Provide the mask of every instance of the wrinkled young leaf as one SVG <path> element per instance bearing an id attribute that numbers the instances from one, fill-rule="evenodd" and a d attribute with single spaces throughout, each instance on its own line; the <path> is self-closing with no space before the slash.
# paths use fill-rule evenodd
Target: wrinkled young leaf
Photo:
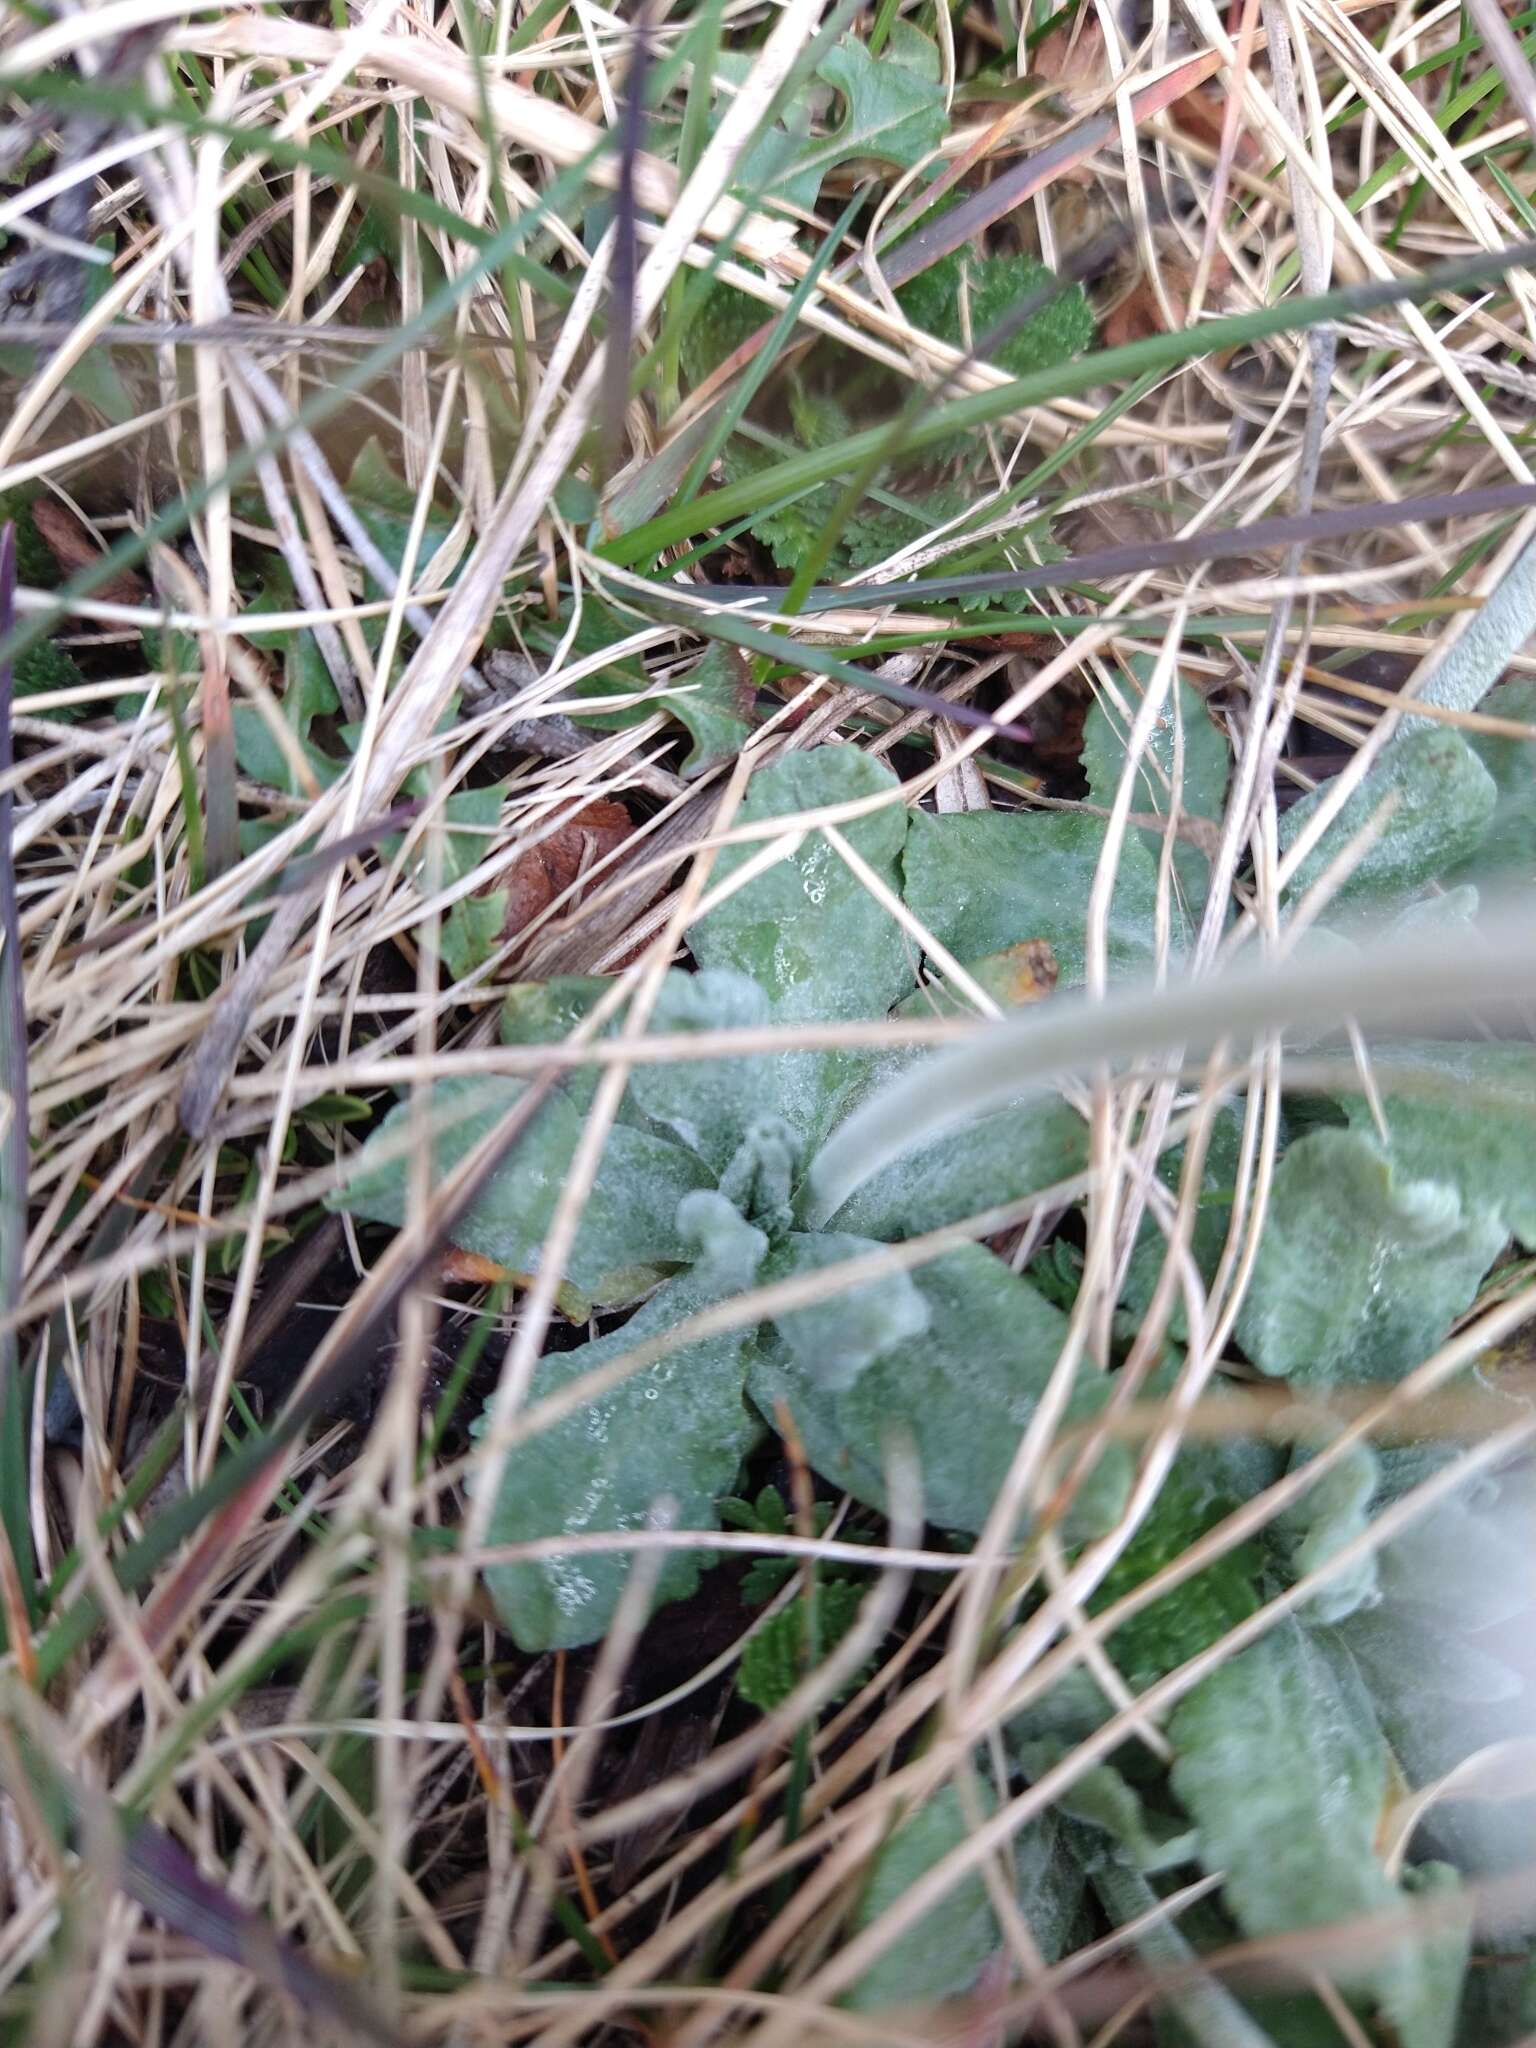
<path id="1" fill-rule="evenodd" d="M 1132 812 L 1168 817 L 1173 812 L 1176 741 L 1182 751 L 1182 775 L 1177 791 L 1180 817 L 1213 822 L 1222 817 L 1230 763 L 1230 744 L 1209 713 L 1201 696 L 1180 676 L 1168 695 L 1136 777 L 1131 799 Z M 1130 728 L 1128 720 L 1097 697 L 1085 722 L 1082 763 L 1094 804 L 1112 806 L 1124 771 Z M 1175 842 L 1173 861 L 1183 901 L 1197 912 L 1208 892 L 1210 868 L 1208 855 L 1184 837 Z M 1127 692 L 1132 717 L 1138 696 L 1149 687 L 1157 664 L 1151 656 L 1132 654 L 1124 660 L 1135 687 Z M 1149 830 L 1141 835 L 1155 861 L 1161 857 L 1161 835 Z"/>
<path id="2" fill-rule="evenodd" d="M 1364 1442 L 1354 1444 L 1298 1502 L 1277 1519 L 1270 1532 L 1292 1582 L 1324 1567 L 1339 1550 L 1365 1532 L 1380 1478 L 1380 1464 L 1372 1445 Z M 1378 1559 L 1373 1551 L 1333 1576 L 1311 1597 L 1306 1610 L 1308 1620 L 1336 1624 L 1375 1604 L 1379 1595 Z M 1292 1461 L 1293 1469 L 1307 1461 L 1300 1449 Z"/>
<path id="3" fill-rule="evenodd" d="M 84 683 L 85 677 L 69 652 L 52 639 L 42 641 L 22 653 L 15 661 L 13 683 L 15 695 L 19 698 L 66 690 Z M 57 706 L 48 715 L 56 722 L 68 722 L 81 714 L 75 707 Z"/>
<path id="4" fill-rule="evenodd" d="M 1488 882 L 1513 886 L 1536 879 L 1536 740 L 1469 732 L 1466 740 L 1496 785 L 1495 805 L 1484 838 L 1462 863 L 1449 871 L 1448 880 Z M 1489 693 L 1478 708 L 1489 715 L 1536 726 L 1536 677 L 1517 677 L 1500 684 Z"/>
<path id="5" fill-rule="evenodd" d="M 769 309 L 743 292 L 714 278 L 690 280 L 679 350 L 681 364 L 690 385 L 696 386 L 772 318 Z"/>
<path id="6" fill-rule="evenodd" d="M 752 514 L 751 529 L 756 540 L 767 549 L 777 567 L 791 574 L 836 512 L 840 494 L 833 485 L 820 485 L 779 505 L 765 495 L 761 509 Z M 782 457 L 770 448 L 737 433 L 728 444 L 722 459 L 722 470 L 727 483 L 740 483 L 775 466 Z"/>
<path id="7" fill-rule="evenodd" d="M 853 422 L 835 394 L 809 386 L 792 369 L 787 380 L 787 398 L 794 441 L 778 442 L 740 431 L 728 442 L 721 467 L 728 482 L 739 482 L 775 466 L 793 446 L 807 451 L 835 445 L 853 431 Z M 793 574 L 805 553 L 818 542 L 838 510 L 842 494 L 837 482 L 820 484 L 780 505 L 767 495 L 751 519 L 753 535 L 769 551 L 778 567 Z"/>
<path id="8" fill-rule="evenodd" d="M 972 1874 L 953 1887 L 861 1976 L 843 2002 L 863 2011 L 937 2003 L 969 1990 L 1001 1938 L 982 1877 Z M 956 1786 L 946 1784 L 896 1829 L 876 1855 L 853 1921 L 856 1931 L 872 1924 L 934 1866 L 969 1839 L 973 1827 Z M 983 1813 L 990 1813 L 996 1802 L 978 1791 Z"/>
<path id="9" fill-rule="evenodd" d="M 901 480 L 900 488 L 878 498 L 868 494 L 849 516 L 841 538 L 841 553 L 851 569 L 871 568 L 926 537 L 970 509 L 974 500 L 960 485 L 920 478 Z"/>
<path id="10" fill-rule="evenodd" d="M 1464 861 L 1484 840 L 1495 811 L 1495 782 L 1465 739 L 1451 728 L 1437 725 L 1403 732 L 1391 741 L 1295 875 L 1291 894 L 1300 898 L 1365 827 L 1390 797 L 1396 803 L 1376 839 L 1331 900 L 1336 907 L 1402 904 L 1410 895 Z M 1293 845 L 1326 796 L 1326 783 L 1285 812 L 1279 833 L 1282 851 Z"/>
<path id="11" fill-rule="evenodd" d="M 1503 1228 L 1529 1248 L 1536 1247 L 1536 1049 L 1526 1045 L 1467 1041 L 1458 1043 L 1408 1042 L 1371 1049 L 1371 1065 L 1391 1141 L 1390 1156 L 1400 1176 L 1448 1182 L 1457 1189 L 1466 1212 L 1485 1212 L 1498 1218 Z M 1369 1105 L 1356 1089 L 1330 1091 L 1346 1108 L 1352 1127 L 1363 1132 L 1373 1128 Z"/>
<path id="12" fill-rule="evenodd" d="M 671 1527 L 698 1530 L 718 1528 L 717 1504 L 761 1433 L 742 1396 L 751 1330 L 700 1341 L 659 1360 L 511 1452 L 506 1461 L 487 1535 L 491 1545 L 510 1545 L 569 1533 L 640 1529 L 652 1523 L 659 1502 L 667 1501 Z M 550 1395 L 717 1301 L 749 1288 L 767 1243 L 712 1192 L 683 1203 L 673 1231 L 706 1240 L 698 1265 L 661 1288 L 620 1330 L 540 1363 L 534 1396 Z M 489 1566 L 485 1577 L 498 1611 L 521 1648 L 529 1653 L 598 1641 L 610 1626 L 632 1566 L 629 1554 L 613 1550 Z M 653 1604 L 688 1596 L 711 1556 L 691 1550 L 666 1554 Z"/>
<path id="13" fill-rule="evenodd" d="M 1172 1786 L 1199 1830 L 1206 1869 L 1225 1872 L 1224 1897 L 1245 1934 L 1255 1937 L 1288 1933 L 1391 1911 L 1405 1902 L 1376 1857 L 1376 1833 L 1388 1784 L 1389 1753 L 1368 1694 L 1348 1654 L 1289 1621 L 1235 1656 L 1193 1690 L 1174 1712 L 1167 1731 L 1175 1752 Z M 1404 2048 L 1445 2048 L 1451 2034 L 1464 1940 L 1408 1938 L 1368 1950 L 1341 1976 L 1371 1989 L 1390 2015 Z"/>
<path id="14" fill-rule="evenodd" d="M 883 1449 L 891 1438 L 916 1450 L 924 1516 L 941 1527 L 980 1531 L 1064 1341 L 1067 1319 L 989 1252 L 973 1245 L 935 1260 L 911 1275 L 930 1312 L 928 1332 L 873 1362 L 846 1391 L 831 1391 L 801 1365 L 781 1338 L 765 1331 L 751 1366 L 748 1392 L 768 1418 L 782 1399 L 805 1442 L 810 1462 L 828 1481 L 882 1512 L 887 1508 Z M 1130 1464 L 1123 1445 L 1109 1448 L 1078 1494 L 1071 1525 L 1080 1534 L 1107 1524 L 1122 1504 Z M 1079 1421 L 1097 1409 L 1108 1386 L 1097 1377 L 1082 1382 L 1072 1413 Z"/>
<path id="15" fill-rule="evenodd" d="M 1429 1356 L 1444 1339 L 1454 1318 L 1466 1309 L 1506 1237 L 1501 1220 L 1465 1206 L 1451 1179 L 1413 1179 L 1401 1174 L 1376 1142 L 1359 1132 L 1324 1128 L 1293 1142 L 1275 1174 L 1264 1235 L 1236 1332 L 1250 1360 L 1264 1372 L 1310 1387 L 1397 1379 Z"/>
<path id="16" fill-rule="evenodd" d="M 687 1150 L 648 1133 L 618 1124 L 609 1135 L 596 1181 L 585 1203 L 565 1278 L 588 1302 L 611 1306 L 633 1299 L 657 1278 L 657 1269 L 685 1263 L 694 1255 L 675 1224 L 681 1197 L 708 1183 L 707 1171 Z M 520 1143 L 454 1228 L 455 1243 L 516 1273 L 535 1272 L 582 1126 L 583 1109 L 571 1095 L 556 1094 L 541 1111 Z M 459 1078 L 434 1085 L 430 1111 L 436 1131 L 433 1178 L 440 1179 L 471 1149 L 491 1122 L 508 1112 L 523 1090 L 523 1083 L 508 1078 Z M 331 1199 L 333 1206 L 398 1228 L 404 1221 L 410 1164 L 408 1154 L 375 1165 L 387 1146 L 399 1146 L 409 1123 L 410 1105 L 404 1102 L 391 1111 L 357 1156 L 350 1179 Z"/>
<path id="17" fill-rule="evenodd" d="M 1086 909 L 1105 834 L 1102 821 L 1077 814 L 1016 811 L 913 815 L 904 855 L 905 901 L 937 939 L 960 959 L 993 954 L 1025 940 L 1045 939 L 1055 953 L 1064 985 L 1082 981 L 1084 969 Z M 1137 966 L 1151 961 L 1156 904 L 1156 865 L 1140 838 L 1130 835 L 1123 846 L 1109 913 L 1108 953 L 1111 966 Z"/>
<path id="18" fill-rule="evenodd" d="M 829 1299 L 778 1315 L 773 1326 L 798 1370 L 816 1387 L 831 1394 L 846 1392 L 873 1362 L 924 1334 L 929 1325 L 930 1303 L 910 1274 L 895 1271 L 879 1279 L 858 1284 Z M 868 1239 L 830 1231 L 791 1234 L 774 1247 L 763 1269 L 763 1281 L 774 1282 L 815 1274 L 878 1248 Z"/>
<path id="19" fill-rule="evenodd" d="M 650 1117 L 671 1130 L 717 1173 L 723 1173 L 739 1148 L 746 1127 L 776 1092 L 773 1058 L 745 1056 L 637 1065 L 629 1089 L 638 1106 Z M 694 975 L 675 970 L 666 976 L 654 1007 L 650 1027 L 655 1036 L 763 1028 L 770 1020 L 769 1002 L 761 987 L 747 975 L 725 967 L 704 968 Z"/>

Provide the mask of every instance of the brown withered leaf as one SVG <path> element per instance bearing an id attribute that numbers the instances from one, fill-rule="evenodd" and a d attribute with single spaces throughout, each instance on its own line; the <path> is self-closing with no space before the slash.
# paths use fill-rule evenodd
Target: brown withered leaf
<path id="1" fill-rule="evenodd" d="M 1096 19 L 1079 17 L 1052 29 L 1035 47 L 1030 60 L 1031 73 L 1070 94 L 1084 95 L 1103 85 L 1108 76 L 1102 25 Z"/>
<path id="2" fill-rule="evenodd" d="M 484 1285 L 489 1286 L 504 1283 L 527 1285 L 528 1276 L 509 1269 L 492 1258 L 451 1244 L 443 1250 L 439 1277 L 447 1284 Z"/>
<path id="3" fill-rule="evenodd" d="M 519 933 L 585 872 L 616 849 L 632 834 L 635 825 L 625 806 L 611 799 L 595 799 L 564 820 L 556 829 L 519 857 L 498 886 L 506 890 L 507 908 L 502 930 L 503 942 Z"/>
<path id="4" fill-rule="evenodd" d="M 439 1269 L 442 1284 L 481 1287 L 506 1285 L 523 1291 L 533 1285 L 533 1275 L 506 1267 L 488 1256 L 451 1244 L 444 1248 Z M 555 1309 L 568 1321 L 579 1324 L 589 1320 L 592 1304 L 576 1289 L 563 1281 L 556 1290 Z"/>
<path id="5" fill-rule="evenodd" d="M 1169 113 L 1174 125 L 1215 151 L 1220 148 L 1228 101 L 1225 89 L 1208 80 L 1170 104 Z M 1233 161 L 1243 168 L 1254 169 L 1263 163 L 1265 152 L 1255 135 L 1247 127 L 1240 127 L 1235 140 Z"/>
<path id="6" fill-rule="evenodd" d="M 1163 332 L 1165 324 L 1161 303 L 1149 277 L 1144 272 L 1127 295 L 1115 306 L 1102 324 L 1102 338 L 1106 347 L 1116 347 Z M 1165 261 L 1161 270 L 1164 290 L 1173 320 L 1173 332 L 1187 324 L 1189 296 L 1194 280 L 1194 265 L 1181 255 Z M 1220 306 L 1232 279 L 1231 266 L 1218 252 L 1211 263 L 1204 303 L 1209 308 Z"/>
<path id="7" fill-rule="evenodd" d="M 93 565 L 101 559 L 102 551 L 81 521 L 56 497 L 44 492 L 28 508 L 38 532 L 66 575 Z M 145 585 L 134 572 L 124 569 L 93 593 L 96 600 L 118 604 L 136 605 L 145 601 Z"/>

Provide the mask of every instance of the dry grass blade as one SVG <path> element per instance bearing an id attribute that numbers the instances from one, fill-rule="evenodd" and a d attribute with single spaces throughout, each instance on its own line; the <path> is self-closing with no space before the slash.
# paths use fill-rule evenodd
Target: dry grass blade
<path id="1" fill-rule="evenodd" d="M 0 1142 L 0 1300 L 7 1312 L 19 1303 L 23 1287 L 30 1161 L 26 1015 L 13 846 L 13 800 L 8 776 L 13 763 L 13 674 L 10 662 L 0 657 L 0 950 L 0 1082 L 5 1094 L 6 1127 Z M 28 1433 L 16 1330 L 9 1328 L 0 1337 L 0 1592 L 7 1639 L 25 1676 L 32 1676 L 29 1600 L 26 1589 L 33 1568 L 31 1539 L 23 1504 L 28 1494 Z M 16 568 L 14 528 L 0 525 L 0 643 L 12 627 Z"/>

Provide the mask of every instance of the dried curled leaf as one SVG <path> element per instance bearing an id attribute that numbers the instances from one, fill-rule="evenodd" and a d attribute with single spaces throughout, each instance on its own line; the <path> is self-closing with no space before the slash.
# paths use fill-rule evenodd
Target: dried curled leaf
<path id="1" fill-rule="evenodd" d="M 619 848 L 635 829 L 626 806 L 611 799 L 596 799 L 580 808 L 521 855 L 508 870 L 502 887 L 507 900 L 501 935 L 505 941 L 523 930 L 597 863 Z"/>
<path id="2" fill-rule="evenodd" d="M 47 493 L 40 493 L 29 506 L 32 523 L 63 571 L 69 574 L 96 565 L 103 552 L 79 518 L 62 501 Z M 92 594 L 97 601 L 127 605 L 143 604 L 146 597 L 144 582 L 132 571 L 122 570 Z"/>

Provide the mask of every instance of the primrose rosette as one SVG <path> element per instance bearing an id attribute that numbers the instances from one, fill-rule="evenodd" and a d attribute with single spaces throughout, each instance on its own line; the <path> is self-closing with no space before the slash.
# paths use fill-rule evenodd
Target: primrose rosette
<path id="1" fill-rule="evenodd" d="M 635 1061 L 559 1281 L 566 1315 L 604 1318 L 603 1334 L 542 1361 L 538 1397 L 604 1372 L 593 1397 L 506 1455 L 490 1517 L 490 1542 L 540 1552 L 486 1571 L 495 1608 L 525 1652 L 590 1644 L 610 1627 L 634 1562 L 620 1547 L 549 1554 L 553 1538 L 670 1527 L 705 1534 L 756 1512 L 732 1497 L 746 1464 L 786 1419 L 825 1486 L 883 1514 L 896 1465 L 912 1475 L 935 1540 L 963 1549 L 985 1527 L 1041 1405 L 1054 1422 L 1047 1471 L 1078 1461 L 1067 1512 L 1048 1524 L 1058 1558 L 1122 1529 L 1088 1604 L 1099 1614 L 1163 1573 L 1170 1579 L 1104 1637 L 1109 1668 L 1078 1666 L 1026 1702 L 976 1773 L 985 1801 L 1054 1768 L 1118 1709 L 1239 1629 L 1249 1635 L 1164 1712 L 1156 1751 L 1128 1735 L 1013 1842 L 1021 1894 L 1042 1947 L 1066 1944 L 1085 1897 L 1129 1920 L 1203 1868 L 1223 1879 L 1208 1929 L 1156 1937 L 1148 1958 L 1185 1968 L 1199 1947 L 1435 1905 L 1426 1935 L 1379 1942 L 1338 1977 L 1352 2008 L 1404 2048 L 1448 2048 L 1456 2040 L 1471 1933 L 1457 1887 L 1528 1856 L 1531 1817 L 1449 1804 L 1393 1850 L 1380 1818 L 1392 1788 L 1425 1783 L 1529 1726 L 1524 1681 L 1498 1647 L 1461 1638 L 1533 1608 L 1502 1481 L 1447 1486 L 1435 1507 L 1385 1544 L 1367 1540 L 1376 1518 L 1455 1454 L 1442 1447 L 1353 1444 L 1278 1511 L 1190 1570 L 1184 1553 L 1336 1441 L 1345 1395 L 1396 1383 L 1440 1346 L 1511 1246 L 1536 1250 L 1536 1062 L 1528 1045 L 1398 1043 L 1375 1056 L 1368 1088 L 1349 1049 L 1309 1048 L 1305 1096 L 1287 1097 L 1267 1206 L 1229 1352 L 1238 1372 L 1288 1386 L 1308 1421 L 1277 1436 L 1191 1435 L 1124 1535 L 1143 1437 L 1093 1423 L 1115 1400 L 1118 1368 L 1156 1290 L 1167 1238 L 1150 1219 L 1121 1257 L 1108 1361 L 1070 1342 L 1089 1132 L 1073 1100 L 1038 1088 L 847 1172 L 847 1123 L 920 1056 L 854 1046 Z M 955 1012 L 970 980 L 1005 1005 L 1019 995 L 1019 960 L 1053 955 L 1065 987 L 1085 976 L 1087 908 L 1125 758 L 1124 727 L 1096 706 L 1083 745 L 1092 808 L 934 815 L 909 807 L 889 770 L 848 744 L 782 754 L 750 779 L 741 822 L 787 821 L 780 858 L 730 888 L 774 833 L 728 845 L 710 874 L 713 908 L 686 933 L 692 967 L 667 974 L 648 1029 L 667 1038 Z M 1478 888 L 1530 863 L 1530 754 L 1416 725 L 1394 740 L 1295 876 L 1297 898 L 1390 794 L 1394 803 L 1312 944 L 1357 945 L 1365 920 L 1433 930 L 1475 910 Z M 1103 926 L 1108 975 L 1129 980 L 1191 946 L 1205 907 L 1230 748 L 1196 692 L 1180 680 L 1140 769 Z M 454 1235 L 516 1276 L 535 1272 L 595 1087 L 595 1067 L 571 1068 Z M 980 1882 L 951 1891 L 926 1940 L 891 1956 L 849 1996 L 856 2005 L 939 1997 L 968 1986 L 1000 1937 Z M 1247 1226 L 1233 1205 L 1263 1104 L 1223 1103 L 1205 1150 L 1189 1260 L 1210 1285 Z M 444 1080 L 430 1099 L 436 1171 L 444 1174 L 520 1096 L 517 1079 Z M 398 1225 L 405 1217 L 407 1105 L 372 1133 L 338 1202 L 358 1216 Z M 966 1834 L 949 1790 L 899 1828 L 878 1856 L 869 1899 L 888 1902 Z M 562 1040 L 612 984 L 571 977 L 511 990 L 501 1028 L 509 1044 Z M 1201 2043 L 1263 2041 L 1264 1998 L 1242 2006 L 1207 1978 L 1179 2006 L 1180 2023 Z M 1034 1211 L 1052 1240 L 1021 1272 L 987 1244 L 1014 1245 L 994 1221 L 915 1257 L 898 1249 L 930 1231 Z M 929 961 L 829 837 L 794 821 L 831 810 L 847 846 L 945 951 Z M 653 1602 L 690 1596 L 713 1561 L 707 1545 L 664 1552 Z M 1172 1387 L 1189 1329 L 1180 1303 L 1146 1395 Z M 1039 1488 L 1016 1514 L 1010 1542 L 1030 1557 Z M 1260 1633 L 1261 1609 L 1309 1575 L 1316 1582 Z M 836 1581 L 821 1596 L 845 1627 L 858 1596 Z M 1172 1143 L 1156 1163 L 1166 1188 L 1179 1186 L 1184 1149 Z M 1320 795 L 1282 820 L 1282 847 L 1303 831 Z M 1046 1590 L 1035 1573 L 1011 1612 L 1026 1620 Z"/>

